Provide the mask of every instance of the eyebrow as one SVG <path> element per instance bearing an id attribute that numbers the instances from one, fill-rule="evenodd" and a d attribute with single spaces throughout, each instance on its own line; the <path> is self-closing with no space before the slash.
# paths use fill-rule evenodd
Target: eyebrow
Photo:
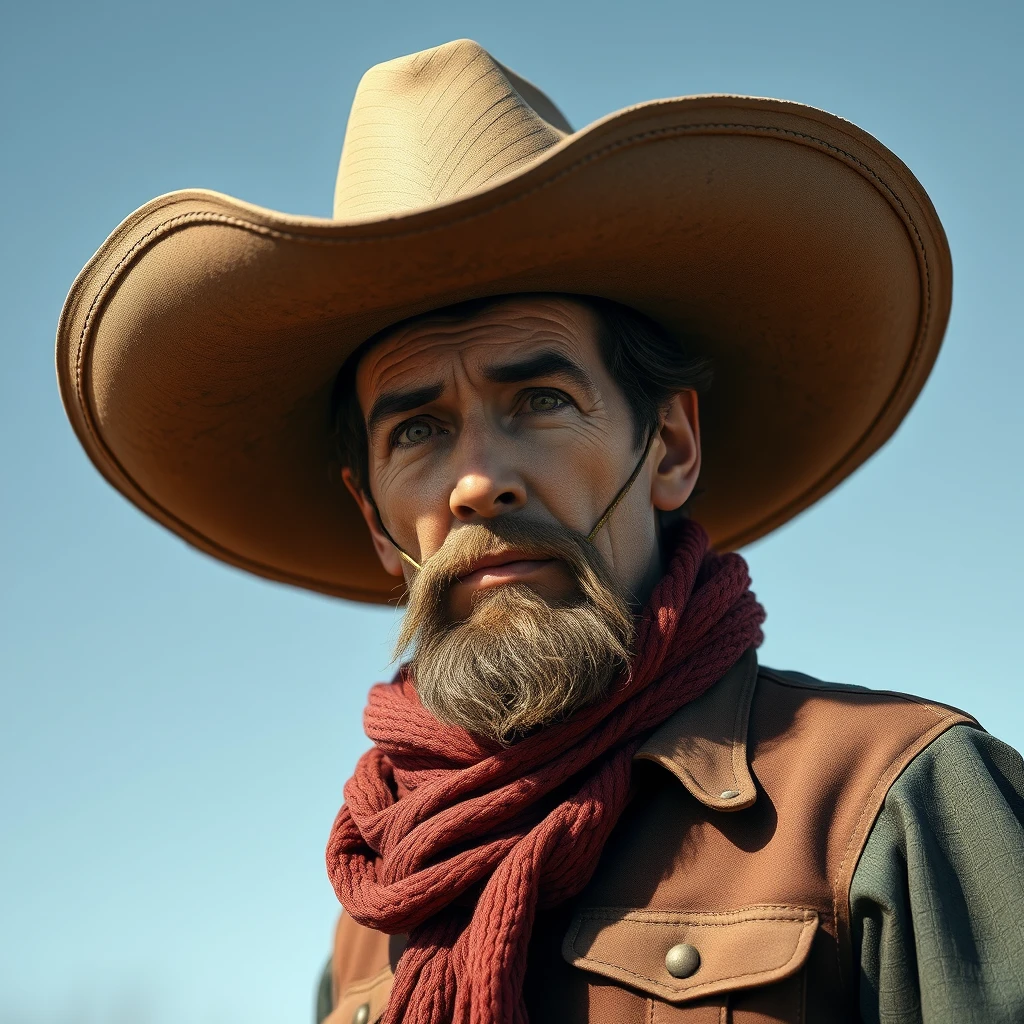
<path id="1" fill-rule="evenodd" d="M 518 383 L 538 378 L 554 376 L 562 377 L 570 380 L 586 391 L 592 398 L 596 393 L 597 389 L 590 375 L 579 365 L 557 351 L 545 350 L 520 361 L 490 366 L 483 371 L 485 378 L 494 383 Z"/>
<path id="2" fill-rule="evenodd" d="M 566 378 L 577 384 L 592 397 L 597 389 L 590 375 L 580 366 L 557 351 L 545 350 L 520 361 L 486 367 L 483 372 L 484 377 L 493 383 L 505 384 L 522 382 L 539 378 L 553 376 Z M 406 390 L 398 389 L 384 393 L 375 400 L 367 417 L 367 434 L 373 436 L 384 421 L 395 415 L 411 411 L 437 400 L 443 394 L 444 386 L 439 383 Z"/>
<path id="3" fill-rule="evenodd" d="M 380 426 L 381 422 L 397 414 L 411 411 L 438 399 L 443 392 L 443 385 L 438 383 L 410 390 L 396 390 L 384 393 L 375 400 L 367 418 L 367 432 L 372 436 Z"/>

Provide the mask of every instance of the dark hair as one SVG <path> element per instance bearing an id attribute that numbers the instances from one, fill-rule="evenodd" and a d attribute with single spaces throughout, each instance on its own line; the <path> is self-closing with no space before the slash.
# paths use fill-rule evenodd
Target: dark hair
<path id="1" fill-rule="evenodd" d="M 599 327 L 598 343 L 606 369 L 620 388 L 631 410 L 634 424 L 634 446 L 638 451 L 659 423 L 661 416 L 675 394 L 688 390 L 703 391 L 710 385 L 712 373 L 709 361 L 687 350 L 681 342 L 653 320 L 632 308 L 611 300 L 588 296 L 566 295 L 588 308 L 595 314 Z M 359 347 L 346 361 L 337 377 L 332 397 L 332 409 L 338 459 L 350 468 L 360 487 L 368 487 L 368 456 L 365 418 L 359 404 L 356 389 L 356 371 L 363 355 L 397 328 L 421 321 L 468 319 L 511 296 L 496 296 L 470 300 L 413 317 L 380 331 Z"/>

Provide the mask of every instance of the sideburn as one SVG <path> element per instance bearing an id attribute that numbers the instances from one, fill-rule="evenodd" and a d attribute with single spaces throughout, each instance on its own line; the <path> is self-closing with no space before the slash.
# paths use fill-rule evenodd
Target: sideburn
<path id="1" fill-rule="evenodd" d="M 600 553 L 583 536 L 560 525 L 503 515 L 485 525 L 462 526 L 451 533 L 442 548 L 426 562 L 409 587 L 409 605 L 395 649 L 396 659 L 415 645 L 411 666 L 421 703 L 440 720 L 463 728 L 477 736 L 507 745 L 536 728 L 559 721 L 604 696 L 629 657 L 635 623 L 627 602 Z M 448 609 L 449 588 L 481 557 L 511 546 L 535 556 L 561 559 L 577 585 L 571 597 L 559 602 L 548 601 L 524 584 L 506 584 L 480 592 L 468 619 L 452 622 Z"/>

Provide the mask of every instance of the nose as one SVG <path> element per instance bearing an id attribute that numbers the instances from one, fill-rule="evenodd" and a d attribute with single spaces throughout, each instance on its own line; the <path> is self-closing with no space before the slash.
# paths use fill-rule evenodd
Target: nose
<path id="1" fill-rule="evenodd" d="M 520 476 L 501 454 L 497 446 L 484 443 L 474 447 L 475 451 L 468 453 L 450 495 L 450 508 L 454 516 L 461 522 L 470 522 L 479 517 L 487 519 L 522 508 L 526 501 L 526 489 Z"/>

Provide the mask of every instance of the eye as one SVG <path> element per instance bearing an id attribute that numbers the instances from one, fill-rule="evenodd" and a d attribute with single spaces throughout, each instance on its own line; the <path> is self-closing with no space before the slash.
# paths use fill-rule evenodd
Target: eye
<path id="1" fill-rule="evenodd" d="M 428 440 L 435 432 L 433 425 L 424 419 L 418 419 L 406 423 L 395 432 L 392 439 L 393 445 L 398 446 L 412 445 Z"/>
<path id="2" fill-rule="evenodd" d="M 541 413 L 553 411 L 566 405 L 568 401 L 556 392 L 548 391 L 534 392 L 529 396 L 527 404 L 530 411 Z"/>

